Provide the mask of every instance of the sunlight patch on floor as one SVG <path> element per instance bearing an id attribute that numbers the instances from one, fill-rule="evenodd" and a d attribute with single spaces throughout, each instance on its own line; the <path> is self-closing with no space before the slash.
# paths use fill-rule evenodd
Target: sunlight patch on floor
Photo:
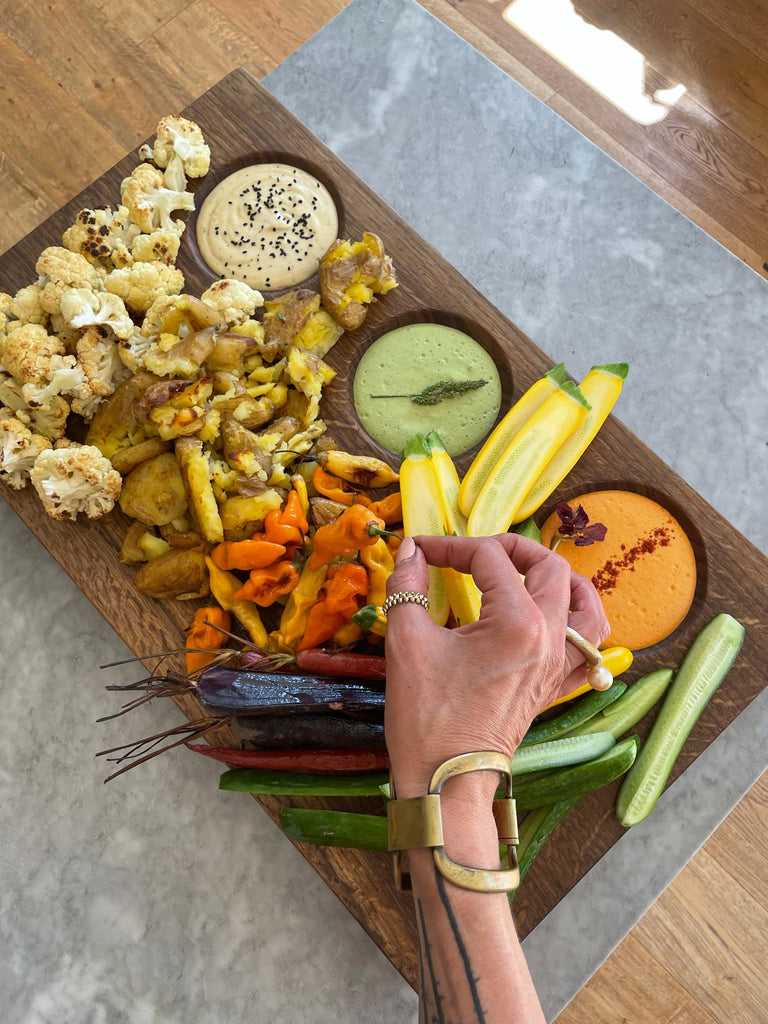
<path id="1" fill-rule="evenodd" d="M 644 55 L 612 32 L 592 26 L 576 13 L 570 0 L 514 0 L 502 14 L 505 19 L 639 124 L 648 125 L 660 122 L 687 91 L 682 84 L 650 93 L 646 92 Z"/>

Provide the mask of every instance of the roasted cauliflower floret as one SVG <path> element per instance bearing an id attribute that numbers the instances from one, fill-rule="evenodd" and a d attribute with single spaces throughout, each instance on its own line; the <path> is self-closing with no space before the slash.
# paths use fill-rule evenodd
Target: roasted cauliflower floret
<path id="1" fill-rule="evenodd" d="M 142 368 L 145 353 L 153 343 L 152 338 L 143 336 L 137 328 L 129 338 L 118 340 L 118 354 L 121 361 L 128 371 L 134 372 Z"/>
<path id="2" fill-rule="evenodd" d="M 36 406 L 29 406 L 22 390 L 46 385 L 45 382 L 36 382 L 26 385 L 16 378 L 9 375 L 0 373 L 0 403 L 12 410 L 18 419 L 28 426 L 35 432 L 53 440 L 63 438 L 70 409 L 69 404 L 58 394 L 53 394 Z"/>
<path id="3" fill-rule="evenodd" d="M 144 233 L 137 234 L 131 246 L 131 257 L 133 262 L 147 262 L 160 261 L 170 266 L 174 265 L 180 246 L 180 237 L 177 232 L 158 229 L 148 234 Z"/>
<path id="4" fill-rule="evenodd" d="M 117 387 L 128 375 L 120 358 L 118 345 L 102 328 L 90 327 L 78 341 L 76 350 L 77 365 L 82 371 L 88 386 L 93 395 L 100 399 L 113 394 Z M 93 412 L 88 413 L 79 407 L 78 396 L 72 399 L 72 410 L 90 419 Z"/>
<path id="5" fill-rule="evenodd" d="M 59 314 L 62 295 L 65 290 L 72 288 L 84 288 L 89 290 L 98 291 L 103 289 L 104 269 L 95 267 L 83 256 L 64 247 L 54 246 L 45 249 L 38 259 L 36 265 L 36 270 L 40 278 L 38 283 L 42 286 L 40 301 L 43 309 L 52 314 Z"/>
<path id="6" fill-rule="evenodd" d="M 77 215 L 75 222 L 63 233 L 62 242 L 64 247 L 83 256 L 91 262 L 108 268 L 126 266 L 133 261 L 132 247 L 134 240 L 140 232 L 138 225 L 131 223 L 127 207 L 120 205 L 116 211 L 109 206 L 96 209 L 82 209 Z"/>
<path id="7" fill-rule="evenodd" d="M 111 511 L 120 494 L 122 480 L 119 474 L 95 446 L 72 444 L 66 447 L 46 450 L 39 455 L 30 473 L 30 479 L 41 500 L 48 515 L 56 519 L 74 519 L 83 512 L 88 518 L 98 518 Z"/>
<path id="8" fill-rule="evenodd" d="M 142 232 L 150 233 L 158 229 L 175 232 L 180 235 L 186 227 L 182 221 L 173 219 L 171 214 L 178 210 L 194 210 L 194 196 L 186 191 L 165 188 L 162 171 L 148 164 L 140 164 L 132 173 L 130 177 L 124 179 L 121 186 L 121 200 L 128 209 L 131 221 L 139 226 Z"/>
<path id="9" fill-rule="evenodd" d="M 41 409 L 48 405 L 51 398 L 65 393 L 69 395 L 82 389 L 90 395 L 90 390 L 87 386 L 85 376 L 75 357 L 71 355 L 64 356 L 56 354 L 51 357 L 45 378 L 25 383 L 21 387 L 21 393 L 27 404 L 29 410 Z"/>
<path id="10" fill-rule="evenodd" d="M 5 336 L 2 357 L 2 366 L 22 383 L 39 381 L 47 378 L 52 356 L 63 355 L 65 351 L 64 343 L 56 336 L 49 334 L 44 326 L 33 323 L 24 323 Z"/>
<path id="11" fill-rule="evenodd" d="M 35 433 L 13 415 L 9 409 L 0 408 L 0 478 L 12 488 L 18 490 L 26 486 L 30 472 L 39 454 L 44 450 L 51 447 L 51 441 L 47 438 Z"/>
<path id="12" fill-rule="evenodd" d="M 100 325 L 109 326 L 118 338 L 129 338 L 135 331 L 135 326 L 122 299 L 114 293 L 103 291 L 95 292 L 87 288 L 70 288 L 63 291 L 61 298 L 61 314 L 66 324 L 77 329 Z"/>
<path id="13" fill-rule="evenodd" d="M 158 123 L 152 156 L 158 167 L 165 169 L 164 182 L 168 188 L 183 191 L 186 187 L 186 177 L 199 178 L 207 174 L 210 166 L 210 148 L 205 142 L 202 130 L 198 124 L 179 115 L 167 115 Z"/>
<path id="14" fill-rule="evenodd" d="M 219 311 L 223 320 L 231 327 L 242 323 L 254 315 L 255 310 L 263 305 L 263 298 L 260 292 L 252 288 L 244 282 L 231 279 L 224 279 L 213 283 L 201 296 L 202 301 Z"/>
<path id="15" fill-rule="evenodd" d="M 34 283 L 18 290 L 12 298 L 9 309 L 11 316 L 21 322 L 38 324 L 44 326 L 48 323 L 49 315 L 42 305 L 41 298 L 43 288 L 39 283 Z"/>
<path id="16" fill-rule="evenodd" d="M 104 282 L 107 292 L 120 297 L 130 313 L 143 316 L 159 297 L 179 294 L 184 286 L 184 278 L 181 271 L 160 261 L 136 262 L 130 266 L 114 270 L 108 274 Z"/>
<path id="17" fill-rule="evenodd" d="M 398 283 L 390 257 L 386 255 L 381 239 L 373 233 L 364 232 L 362 241 L 337 240 L 322 257 L 319 267 L 319 280 L 323 304 L 337 322 L 346 329 L 351 330 L 361 325 L 376 294 L 383 294 L 396 287 Z"/>

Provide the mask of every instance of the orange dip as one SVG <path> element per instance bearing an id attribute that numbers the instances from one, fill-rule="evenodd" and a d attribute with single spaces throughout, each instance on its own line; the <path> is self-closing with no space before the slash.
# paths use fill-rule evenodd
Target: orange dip
<path id="1" fill-rule="evenodd" d="M 600 594 L 604 609 L 611 626 L 611 633 L 603 646 L 624 646 L 634 651 L 647 647 L 665 638 L 683 621 L 691 605 L 696 587 L 696 562 L 691 544 L 679 523 L 659 504 L 634 492 L 608 490 L 589 493 L 571 499 L 568 503 L 574 512 L 582 504 L 591 523 L 601 523 L 608 529 L 605 539 L 588 546 L 576 546 L 572 540 L 562 539 L 556 550 L 566 558 L 574 571 L 591 579 Z M 561 522 L 554 512 L 542 526 L 542 542 L 549 547 Z"/>

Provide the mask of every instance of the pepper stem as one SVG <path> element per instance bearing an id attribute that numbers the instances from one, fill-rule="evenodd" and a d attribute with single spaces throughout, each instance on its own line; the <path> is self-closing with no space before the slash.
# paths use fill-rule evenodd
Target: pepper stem
<path id="1" fill-rule="evenodd" d="M 405 538 L 393 531 L 378 527 L 373 523 L 369 523 L 366 530 L 369 536 L 393 537 L 401 541 Z"/>

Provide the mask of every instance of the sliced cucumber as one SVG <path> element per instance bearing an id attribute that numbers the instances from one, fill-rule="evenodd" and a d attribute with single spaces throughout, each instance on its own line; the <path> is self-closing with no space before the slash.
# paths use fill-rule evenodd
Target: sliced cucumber
<path id="1" fill-rule="evenodd" d="M 534 860 L 555 828 L 580 801 L 582 797 L 575 797 L 570 799 L 560 801 L 552 806 L 544 806 L 529 812 L 519 827 L 519 838 L 517 854 L 521 885 Z M 510 894 L 510 903 L 514 898 L 519 888 Z"/>
<path id="2" fill-rule="evenodd" d="M 350 812 L 284 807 L 281 812 L 281 827 L 285 834 L 295 840 L 319 845 L 358 849 L 386 851 L 388 847 L 388 823 L 386 817 Z"/>
<path id="3" fill-rule="evenodd" d="M 745 632 L 744 627 L 730 615 L 723 613 L 714 617 L 699 633 L 686 655 L 669 690 L 656 720 L 638 758 L 623 783 L 618 796 L 616 812 L 620 823 L 627 828 L 638 823 L 650 813 L 662 792 L 684 743 L 708 702 L 731 668 L 742 646 Z"/>
<path id="4" fill-rule="evenodd" d="M 566 736 L 582 736 L 609 730 L 617 740 L 626 732 L 635 726 L 659 700 L 670 683 L 673 673 L 671 669 L 659 669 L 644 676 L 629 687 L 617 701 L 602 709 L 592 718 L 567 732 Z M 612 688 L 603 693 L 611 693 Z"/>
<path id="5" fill-rule="evenodd" d="M 598 758 L 581 764 L 555 771 L 536 779 L 521 779 L 513 787 L 513 795 L 520 810 L 528 810 L 557 803 L 561 801 L 581 796 L 611 782 L 628 771 L 635 759 L 639 743 L 637 736 L 630 736 L 618 743 Z"/>
<path id="6" fill-rule="evenodd" d="M 355 796 L 364 795 L 380 795 L 379 787 L 388 780 L 388 772 L 310 774 L 297 772 L 254 769 L 233 769 L 221 774 L 218 787 L 222 790 L 262 794 Z"/>
<path id="7" fill-rule="evenodd" d="M 514 753 L 511 764 L 514 776 L 575 764 L 594 759 L 607 751 L 616 743 L 610 732 L 600 732 L 589 736 L 567 737 L 520 748 Z"/>
<path id="8" fill-rule="evenodd" d="M 627 688 L 626 684 L 617 681 L 606 691 L 592 691 L 576 701 L 564 712 L 557 716 L 531 726 L 521 741 L 521 747 L 537 744 L 565 735 L 584 735 L 581 731 L 576 732 L 576 728 L 591 720 L 607 707 L 617 701 L 625 692 Z M 587 730 L 593 732 L 605 731 L 602 728 Z M 606 724 L 605 729 L 609 728 Z"/>

